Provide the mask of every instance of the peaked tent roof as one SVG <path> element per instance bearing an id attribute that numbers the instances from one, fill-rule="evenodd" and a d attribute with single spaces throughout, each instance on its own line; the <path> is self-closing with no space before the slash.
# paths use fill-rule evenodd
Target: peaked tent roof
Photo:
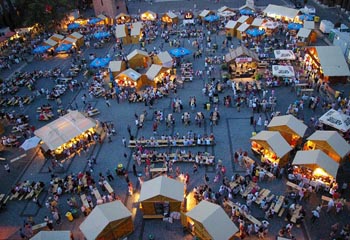
<path id="1" fill-rule="evenodd" d="M 146 75 L 149 80 L 153 80 L 159 73 L 163 67 L 163 66 L 155 64 L 152 64 L 148 70 L 147 69 Z"/>
<path id="2" fill-rule="evenodd" d="M 303 27 L 309 29 L 313 30 L 314 28 L 315 30 L 315 22 L 313 21 L 304 21 L 303 23 Z"/>
<path id="3" fill-rule="evenodd" d="M 249 18 L 250 17 L 246 15 L 242 15 L 237 21 L 237 22 L 242 24 L 246 22 Z"/>
<path id="4" fill-rule="evenodd" d="M 32 240 L 70 240 L 71 238 L 71 232 L 69 231 L 41 231 L 39 232 L 31 238 L 29 239 Z"/>
<path id="5" fill-rule="evenodd" d="M 50 38 L 46 40 L 45 39 L 44 43 L 52 47 L 56 46 L 58 43 L 52 39 Z"/>
<path id="6" fill-rule="evenodd" d="M 120 25 L 116 25 L 116 27 L 115 34 L 116 38 L 122 38 L 127 36 L 126 31 L 126 25 L 124 24 L 118 24 Z"/>
<path id="7" fill-rule="evenodd" d="M 228 62 L 229 62 L 239 57 L 244 55 L 252 58 L 253 60 L 258 61 L 259 61 L 259 58 L 257 54 L 249 49 L 243 46 L 240 46 L 233 50 L 230 50 L 225 56 L 225 61 Z"/>
<path id="8" fill-rule="evenodd" d="M 132 25 L 132 27 L 130 32 L 130 36 L 136 36 L 140 35 L 141 30 L 143 26 L 143 23 L 141 22 L 134 22 Z"/>
<path id="9" fill-rule="evenodd" d="M 295 156 L 292 164 L 295 165 L 306 165 L 313 169 L 319 167 L 323 169 L 330 175 L 336 178 L 338 169 L 339 168 L 339 164 L 321 150 L 309 150 L 307 151 L 298 151 Z"/>
<path id="10" fill-rule="evenodd" d="M 190 211 L 185 214 L 189 217 L 201 223 L 210 235 L 212 239 L 229 239 L 240 230 L 237 227 L 230 219 L 222 208 L 222 207 L 216 204 L 203 200 L 196 206 Z"/>
<path id="11" fill-rule="evenodd" d="M 328 145 L 332 147 L 332 148 L 339 156 L 344 157 L 350 150 L 350 146 L 345 140 L 338 132 L 334 131 L 323 131 L 319 130 L 315 132 L 311 135 L 311 136 L 307 138 L 307 140 L 312 141 L 324 141 L 328 143 Z"/>
<path id="12" fill-rule="evenodd" d="M 232 20 L 230 20 L 226 23 L 225 28 L 230 29 L 232 29 L 236 27 L 238 23 L 239 22 Z"/>
<path id="13" fill-rule="evenodd" d="M 213 11 L 208 10 L 204 10 L 198 15 L 203 18 L 205 17 Z"/>
<path id="14" fill-rule="evenodd" d="M 101 14 L 96 17 L 99 18 L 103 20 L 107 19 L 107 17 L 105 15 Z"/>
<path id="15" fill-rule="evenodd" d="M 74 43 L 78 42 L 77 41 L 77 39 L 76 38 L 66 37 L 67 38 L 63 39 L 63 42 Z"/>
<path id="16" fill-rule="evenodd" d="M 234 8 L 233 10 L 232 8 L 225 6 L 222 7 L 217 10 L 218 13 L 228 11 L 234 12 Z"/>
<path id="17" fill-rule="evenodd" d="M 255 18 L 251 24 L 252 26 L 259 27 L 266 21 L 266 19 L 260 18 Z"/>
<path id="18" fill-rule="evenodd" d="M 108 68 L 109 68 L 111 72 L 116 72 L 121 71 L 122 63 L 122 61 L 110 61 L 109 64 Z"/>
<path id="19" fill-rule="evenodd" d="M 237 29 L 237 31 L 244 32 L 250 27 L 250 24 L 248 24 L 245 22 L 241 24 Z"/>
<path id="20" fill-rule="evenodd" d="M 178 201 L 182 202 L 184 198 L 184 185 L 183 183 L 165 176 L 160 176 L 158 177 L 144 182 L 141 188 L 140 196 L 139 201 L 141 202 L 152 198 L 158 196 L 162 196 Z"/>
<path id="21" fill-rule="evenodd" d="M 172 58 L 168 51 L 164 51 L 159 53 L 158 52 L 157 56 L 159 60 L 165 68 L 166 67 L 171 68 L 172 66 L 173 59 Z"/>
<path id="22" fill-rule="evenodd" d="M 322 69 L 325 76 L 350 76 L 350 72 L 343 53 L 340 47 L 338 46 L 317 46 L 316 48 L 315 46 L 320 63 Z"/>
<path id="23" fill-rule="evenodd" d="M 54 34 L 49 38 L 55 39 L 55 38 L 60 40 L 64 39 L 64 36 L 60 34 Z"/>
<path id="24" fill-rule="evenodd" d="M 267 143 L 272 151 L 278 156 L 276 157 L 282 157 L 292 150 L 291 146 L 288 143 L 282 136 L 279 132 L 275 131 L 262 131 L 250 138 L 250 140 L 255 141 L 263 141 Z"/>
<path id="25" fill-rule="evenodd" d="M 263 13 L 267 15 L 272 17 L 277 15 L 278 16 L 284 16 L 293 19 L 299 14 L 300 10 L 292 8 L 282 6 L 271 4 L 269 4 L 263 11 Z"/>
<path id="26" fill-rule="evenodd" d="M 134 70 L 135 69 L 129 68 L 125 70 L 118 75 L 118 76 L 123 75 L 125 75 L 130 78 L 134 81 L 137 81 L 141 76 L 141 74 Z"/>
<path id="27" fill-rule="evenodd" d="M 147 57 L 149 56 L 147 52 L 146 52 L 142 50 L 136 49 L 127 55 L 127 59 L 130 60 L 136 56 L 138 55 L 142 55 Z"/>
<path id="28" fill-rule="evenodd" d="M 73 32 L 73 33 L 68 36 L 78 39 L 80 39 L 84 37 L 84 36 L 78 32 Z"/>
<path id="29" fill-rule="evenodd" d="M 297 37 L 304 38 L 308 38 L 310 35 L 312 30 L 311 29 L 303 28 L 302 28 L 298 31 L 297 36 Z"/>
<path id="30" fill-rule="evenodd" d="M 174 13 L 171 11 L 169 11 L 164 14 L 165 15 L 166 15 L 172 19 L 179 17 Z"/>
<path id="31" fill-rule="evenodd" d="M 83 233 L 87 240 L 91 240 L 96 239 L 101 232 L 112 222 L 131 217 L 132 214 L 130 212 L 124 205 L 120 200 L 115 201 L 99 205 L 97 205 L 81 224 L 79 227 Z"/>
<path id="32" fill-rule="evenodd" d="M 297 135 L 303 137 L 304 137 L 307 127 L 304 123 L 292 115 L 288 114 L 290 115 L 277 116 L 273 117 L 271 121 L 268 126 L 268 128 L 273 127 L 282 126 L 286 126 L 291 130 Z"/>

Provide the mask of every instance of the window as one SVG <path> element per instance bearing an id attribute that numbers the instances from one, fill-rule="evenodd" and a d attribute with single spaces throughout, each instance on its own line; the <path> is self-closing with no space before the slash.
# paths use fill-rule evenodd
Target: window
<path id="1" fill-rule="evenodd" d="M 103 5 L 103 0 L 101 0 L 101 4 L 103 7 L 104 3 Z"/>

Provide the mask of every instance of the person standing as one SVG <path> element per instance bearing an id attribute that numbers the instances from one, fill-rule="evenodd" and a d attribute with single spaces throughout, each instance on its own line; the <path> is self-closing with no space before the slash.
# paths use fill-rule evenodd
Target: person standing
<path id="1" fill-rule="evenodd" d="M 318 211 L 317 210 L 313 210 L 312 213 L 311 222 L 313 223 L 318 219 L 319 219 L 320 216 Z"/>
<path id="2" fill-rule="evenodd" d="M 109 106 L 111 105 L 109 100 L 108 97 L 105 97 L 105 100 L 107 107 L 111 107 Z"/>
<path id="3" fill-rule="evenodd" d="M 4 166 L 5 170 L 9 173 L 10 173 L 10 167 L 8 163 L 7 162 Z"/>
<path id="4" fill-rule="evenodd" d="M 329 203 L 328 201 L 327 209 L 327 213 L 332 210 L 332 209 L 335 205 L 334 200 L 332 199 L 330 199 Z"/>
<path id="5" fill-rule="evenodd" d="M 110 170 L 108 169 L 107 168 L 106 174 L 108 181 L 110 181 L 114 180 L 114 178 Z"/>
<path id="6" fill-rule="evenodd" d="M 136 166 L 137 165 L 133 164 L 133 172 L 134 176 L 137 176 L 137 171 Z"/>
<path id="7" fill-rule="evenodd" d="M 42 208 L 42 204 L 41 204 L 36 196 L 34 196 L 33 201 L 39 208 Z"/>
<path id="8" fill-rule="evenodd" d="M 127 147 L 126 142 L 126 138 L 124 136 L 122 139 L 122 143 L 125 148 Z"/>

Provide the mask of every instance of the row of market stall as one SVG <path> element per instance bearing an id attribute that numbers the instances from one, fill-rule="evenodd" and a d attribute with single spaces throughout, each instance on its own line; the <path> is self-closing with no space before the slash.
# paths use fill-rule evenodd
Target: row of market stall
<path id="1" fill-rule="evenodd" d="M 73 32 L 73 33 L 65 37 L 65 36 L 58 34 L 54 34 L 49 38 L 43 42 L 40 46 L 36 47 L 33 51 L 34 54 L 42 54 L 52 50 L 58 53 L 64 53 L 68 52 L 73 48 L 77 48 L 77 49 L 81 48 L 84 44 L 84 36 L 82 35 L 78 32 Z"/>

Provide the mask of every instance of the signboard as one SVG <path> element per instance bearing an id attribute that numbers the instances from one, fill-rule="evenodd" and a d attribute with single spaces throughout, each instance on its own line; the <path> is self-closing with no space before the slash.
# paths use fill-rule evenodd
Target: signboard
<path id="1" fill-rule="evenodd" d="M 273 76 L 282 77 L 295 77 L 294 68 L 292 66 L 284 65 L 274 65 L 273 64 L 272 69 Z"/>
<path id="2" fill-rule="evenodd" d="M 236 58 L 235 61 L 237 63 L 239 63 L 252 62 L 252 58 L 250 57 L 238 57 L 240 58 Z"/>

